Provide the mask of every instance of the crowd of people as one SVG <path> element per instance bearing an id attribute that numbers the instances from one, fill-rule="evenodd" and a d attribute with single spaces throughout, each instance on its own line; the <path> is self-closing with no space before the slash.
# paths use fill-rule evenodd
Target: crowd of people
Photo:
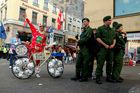
<path id="1" fill-rule="evenodd" d="M 91 28 L 89 24 L 90 22 L 91 21 L 87 18 L 84 18 L 82 21 L 83 25 L 82 30 L 82 32 L 78 41 L 78 46 L 80 49 L 78 53 L 77 61 L 76 62 L 76 66 L 75 77 L 71 78 L 71 80 L 77 81 L 78 79 L 81 83 L 82 82 L 88 81 L 89 78 L 93 77 L 93 64 L 95 57 L 97 61 L 97 66 L 96 70 L 94 74 L 95 74 L 96 83 L 98 84 L 102 84 L 103 70 L 104 63 L 106 62 L 106 81 L 109 82 L 117 83 L 119 82 L 123 82 L 124 79 L 120 76 L 123 64 L 123 57 L 125 53 L 125 43 L 127 42 L 127 38 L 126 33 L 123 29 L 123 25 L 117 22 L 113 22 L 113 27 L 111 27 L 112 20 L 111 16 L 106 16 L 103 18 L 103 22 L 104 24 L 96 29 Z"/>
<path id="2" fill-rule="evenodd" d="M 120 76 L 123 64 L 123 57 L 125 53 L 125 44 L 127 41 L 126 33 L 123 29 L 123 25 L 117 22 L 113 22 L 113 27 L 111 27 L 112 20 L 111 16 L 106 16 L 102 19 L 104 24 L 96 29 L 97 28 L 91 28 L 89 24 L 90 20 L 87 18 L 82 19 L 83 26 L 81 29 L 82 32 L 79 39 L 77 36 L 77 49 L 76 51 L 72 51 L 71 52 L 69 48 L 62 48 L 62 46 L 53 46 L 52 48 L 52 52 L 59 52 L 64 53 L 64 57 L 59 60 L 61 60 L 66 63 L 70 63 L 75 62 L 76 66 L 75 77 L 74 77 L 70 79 L 75 81 L 78 80 L 82 82 L 88 81 L 89 78 L 91 78 L 95 77 L 96 81 L 97 84 L 102 84 L 103 70 L 104 63 L 106 62 L 106 81 L 109 82 L 123 82 L 124 79 Z M 24 40 L 21 41 L 18 37 L 17 35 L 15 38 L 10 39 L 10 44 L 15 45 L 23 43 L 28 47 L 29 51 L 28 50 L 28 55 L 30 56 L 34 53 L 38 52 L 42 52 L 44 48 L 46 45 L 47 35 L 44 30 L 44 26 L 42 25 L 39 26 L 39 30 L 36 29 L 27 17 L 26 13 L 24 16 L 27 23 L 29 24 L 32 34 L 29 39 L 33 38 L 32 39 L 32 42 L 31 42 Z M 40 60 L 36 60 L 36 67 L 35 71 L 36 77 L 40 77 L 39 72 L 39 68 Z M 12 59 L 15 55 L 14 51 L 10 50 L 9 49 L 10 69 L 12 65 Z M 95 72 L 95 76 L 93 74 L 94 61 L 96 58 L 97 63 L 97 67 Z M 9 46 L 12 48 L 9 48 L 14 50 L 15 46 Z M 20 38 L 23 39 L 25 38 Z"/>

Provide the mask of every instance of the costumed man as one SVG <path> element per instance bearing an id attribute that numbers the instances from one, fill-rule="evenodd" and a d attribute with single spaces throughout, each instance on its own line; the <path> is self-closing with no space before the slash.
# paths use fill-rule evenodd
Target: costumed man
<path id="1" fill-rule="evenodd" d="M 113 81 L 111 77 L 112 70 L 113 54 L 113 49 L 115 45 L 116 40 L 115 39 L 115 31 L 114 29 L 110 27 L 112 21 L 111 16 L 105 16 L 103 19 L 104 25 L 100 26 L 97 30 L 96 39 L 99 43 L 100 45 L 100 49 L 97 55 L 97 61 L 96 76 L 96 83 L 98 84 L 102 84 L 101 78 L 103 70 L 104 63 L 106 60 L 106 73 L 107 77 L 106 80 L 107 82 L 111 82 Z"/>
<path id="2" fill-rule="evenodd" d="M 76 63 L 76 75 L 73 79 L 72 77 L 71 80 L 80 80 L 78 81 L 83 82 L 88 81 L 89 73 L 89 69 L 90 55 L 89 50 L 88 46 L 89 48 L 88 44 L 93 32 L 92 28 L 89 26 L 89 24 L 90 20 L 88 18 L 84 18 L 82 21 L 84 28 L 83 26 L 83 30 L 80 36 L 80 40 L 78 40 L 78 45 L 80 49 L 78 55 L 78 57 Z"/>
<path id="3" fill-rule="evenodd" d="M 112 78 L 117 82 L 123 82 L 123 78 L 120 77 L 121 69 L 122 71 L 123 61 L 123 57 L 125 53 L 125 45 L 127 41 L 126 31 L 125 33 L 123 30 L 123 25 L 122 24 L 118 24 L 116 27 L 116 43 L 114 49 L 114 61 L 113 65 Z"/>
<path id="4" fill-rule="evenodd" d="M 28 24 L 29 24 L 32 34 L 31 44 L 30 42 L 24 42 L 27 44 L 29 52 L 28 50 L 28 53 L 29 57 L 32 57 L 32 54 L 40 52 L 43 52 L 44 48 L 46 45 L 46 33 L 44 31 L 44 26 L 42 25 L 39 26 L 39 31 L 37 30 L 27 17 L 25 13 L 24 16 L 26 19 L 25 19 Z M 35 74 L 38 79 L 40 76 L 39 74 L 40 70 L 40 65 L 39 67 L 40 63 L 40 60 L 36 60 L 36 63 Z"/>

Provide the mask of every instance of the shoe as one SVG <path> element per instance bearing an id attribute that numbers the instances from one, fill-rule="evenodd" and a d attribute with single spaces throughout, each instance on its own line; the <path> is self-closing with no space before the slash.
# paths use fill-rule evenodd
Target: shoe
<path id="1" fill-rule="evenodd" d="M 121 77 L 119 77 L 119 80 L 125 80 Z"/>
<path id="2" fill-rule="evenodd" d="M 9 66 L 9 69 L 13 68 L 11 67 L 13 66 Z"/>
<path id="3" fill-rule="evenodd" d="M 40 78 L 40 75 L 38 74 L 36 74 L 34 75 L 38 78 Z"/>
<path id="4" fill-rule="evenodd" d="M 121 83 L 125 80 L 121 80 L 120 79 L 116 80 L 116 83 Z"/>
<path id="5" fill-rule="evenodd" d="M 115 83 L 117 81 L 111 78 L 106 78 L 106 81 L 109 82 Z"/>
<path id="6" fill-rule="evenodd" d="M 102 84 L 102 82 L 100 78 L 96 78 L 96 83 L 98 84 Z"/>
<path id="7" fill-rule="evenodd" d="M 89 80 L 86 78 L 83 78 L 79 79 L 79 82 L 87 82 Z"/>
<path id="8" fill-rule="evenodd" d="M 72 78 L 71 79 L 71 80 L 76 81 L 80 79 L 81 78 L 74 77 Z"/>

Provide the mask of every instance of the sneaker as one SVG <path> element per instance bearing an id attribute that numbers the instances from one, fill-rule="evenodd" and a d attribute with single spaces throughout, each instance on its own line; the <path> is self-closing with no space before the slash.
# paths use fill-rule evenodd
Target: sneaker
<path id="1" fill-rule="evenodd" d="M 9 69 L 13 68 L 11 67 L 13 66 L 9 66 Z"/>
<path id="2" fill-rule="evenodd" d="M 34 75 L 38 78 L 40 78 L 40 75 L 38 74 L 36 74 Z"/>

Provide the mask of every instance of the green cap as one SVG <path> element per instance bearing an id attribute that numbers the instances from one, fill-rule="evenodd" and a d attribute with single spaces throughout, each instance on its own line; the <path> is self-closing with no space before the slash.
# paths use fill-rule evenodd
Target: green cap
<path id="1" fill-rule="evenodd" d="M 103 19 L 103 21 L 107 21 L 112 18 L 111 17 L 111 16 L 105 16 Z"/>

